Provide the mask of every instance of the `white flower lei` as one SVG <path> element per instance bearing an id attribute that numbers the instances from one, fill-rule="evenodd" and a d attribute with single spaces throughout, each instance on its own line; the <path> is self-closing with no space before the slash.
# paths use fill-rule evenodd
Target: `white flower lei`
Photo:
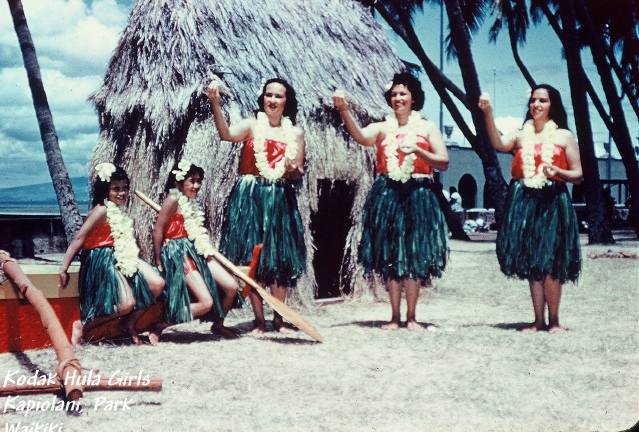
<path id="1" fill-rule="evenodd" d="M 214 249 L 210 242 L 209 234 L 204 227 L 204 213 L 201 211 L 197 202 L 190 199 L 177 189 L 171 189 L 170 193 L 174 194 L 178 197 L 179 211 L 184 216 L 184 226 L 187 232 L 188 238 L 193 242 L 198 254 L 208 257 L 213 255 Z"/>
<path id="2" fill-rule="evenodd" d="M 405 156 L 401 166 L 399 164 L 397 139 L 397 135 L 399 127 L 398 119 L 394 113 L 387 115 L 386 120 L 387 125 L 385 154 L 387 162 L 388 176 L 395 181 L 405 182 L 409 180 L 414 170 L 414 163 L 416 156 L 412 153 Z M 417 111 L 412 111 L 408 119 L 407 126 L 407 132 L 403 142 L 406 144 L 415 144 L 417 141 L 417 136 L 422 117 Z"/>
<path id="3" fill-rule="evenodd" d="M 140 252 L 135 240 L 132 219 L 121 210 L 119 206 L 105 198 L 105 203 L 107 215 L 107 220 L 110 226 L 112 236 L 114 240 L 114 254 L 116 261 L 116 266 L 124 276 L 129 277 L 133 276 L 138 270 L 138 257 Z"/>
<path id="4" fill-rule="evenodd" d="M 536 172 L 535 159 L 535 145 L 541 141 L 541 162 L 552 165 L 555 146 L 552 139 L 558 127 L 554 121 L 550 120 L 545 124 L 539 135 L 535 134 L 534 122 L 531 118 L 524 125 L 522 129 L 523 137 L 521 142 L 522 150 L 522 160 L 524 179 L 524 183 L 527 187 L 540 189 L 547 185 L 551 184 L 542 169 Z"/>
<path id="5" fill-rule="evenodd" d="M 253 147 L 256 160 L 256 164 L 261 176 L 274 182 L 284 176 L 286 159 L 296 159 L 298 152 L 298 145 L 291 120 L 285 116 L 282 117 L 281 122 L 286 146 L 284 158 L 277 162 L 273 168 L 269 164 L 266 151 L 265 151 L 267 131 L 269 127 L 269 123 L 268 116 L 263 112 L 257 113 L 257 123 L 254 132 L 254 137 Z"/>

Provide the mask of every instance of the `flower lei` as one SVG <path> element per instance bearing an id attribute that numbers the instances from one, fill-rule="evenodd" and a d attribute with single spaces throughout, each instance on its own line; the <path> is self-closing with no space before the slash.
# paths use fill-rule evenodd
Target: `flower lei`
<path id="1" fill-rule="evenodd" d="M 536 135 L 533 120 L 526 121 L 522 129 L 523 133 L 523 138 L 521 142 L 522 150 L 522 160 L 524 179 L 524 183 L 527 187 L 540 189 L 546 185 L 551 184 L 542 169 L 538 171 L 535 164 L 535 145 L 541 141 L 542 145 L 541 150 L 541 162 L 552 166 L 555 147 L 552 139 L 558 127 L 554 121 L 550 120 L 545 124 L 539 135 Z"/>
<path id="2" fill-rule="evenodd" d="M 107 220 L 110 226 L 112 236 L 114 240 L 114 254 L 116 261 L 116 266 L 124 276 L 129 277 L 133 276 L 138 270 L 138 257 L 140 252 L 135 240 L 132 219 L 125 214 L 116 204 L 106 198 L 104 203 L 106 207 Z"/>
<path id="3" fill-rule="evenodd" d="M 210 242 L 209 234 L 204 227 L 204 214 L 200 209 L 196 201 L 190 199 L 177 189 L 171 189 L 170 193 L 174 194 L 178 197 L 179 210 L 184 218 L 184 226 L 187 232 L 189 240 L 193 242 L 198 254 L 208 257 L 213 255 L 214 249 Z"/>
<path id="4" fill-rule="evenodd" d="M 399 151 L 397 143 L 397 136 L 399 125 L 396 115 L 393 113 L 386 116 L 387 129 L 386 136 L 386 145 L 384 153 L 387 161 L 388 176 L 395 181 L 405 182 L 409 180 L 414 170 L 414 163 L 416 156 L 412 153 L 405 156 L 400 167 L 398 155 Z M 413 145 L 417 142 L 417 135 L 422 117 L 418 112 L 412 111 L 408 119 L 407 126 L 407 133 L 404 139 L 404 143 Z"/>
<path id="5" fill-rule="evenodd" d="M 257 113 L 257 123 L 254 132 L 254 137 L 253 147 L 255 155 L 256 164 L 261 176 L 271 181 L 275 181 L 281 178 L 285 172 L 285 163 L 286 159 L 296 159 L 298 152 L 298 145 L 291 120 L 285 116 L 281 117 L 281 122 L 286 146 L 284 158 L 279 161 L 272 167 L 270 166 L 265 149 L 266 145 L 266 136 L 269 125 L 268 116 L 263 112 Z"/>

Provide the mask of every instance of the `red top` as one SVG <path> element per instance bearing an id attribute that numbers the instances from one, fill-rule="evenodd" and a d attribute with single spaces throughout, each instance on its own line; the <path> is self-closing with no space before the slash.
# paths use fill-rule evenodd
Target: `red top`
<path id="1" fill-rule="evenodd" d="M 83 249 L 87 250 L 106 246 L 113 246 L 114 240 L 111 234 L 111 230 L 109 222 L 105 222 L 97 225 L 86 238 L 83 244 Z"/>
<path id="2" fill-rule="evenodd" d="M 188 237 L 188 234 L 184 226 L 184 218 L 182 214 L 177 212 L 170 215 L 169 221 L 165 227 L 164 232 L 164 239 L 175 239 Z"/>
<path id="3" fill-rule="evenodd" d="M 524 177 L 523 169 L 522 150 L 521 147 L 515 154 L 511 168 L 511 175 L 513 179 L 518 179 Z M 555 146 L 552 163 L 552 165 L 562 169 L 567 169 L 568 165 L 564 148 L 556 144 Z M 542 144 L 535 144 L 534 156 L 536 169 L 535 172 L 536 175 L 538 167 L 542 164 L 541 155 L 541 150 Z M 564 181 L 563 179 L 557 176 L 552 176 L 552 180 Z"/>
<path id="4" fill-rule="evenodd" d="M 256 161 L 254 149 L 254 139 L 250 139 L 244 143 L 240 157 L 240 173 L 244 175 L 249 174 L 260 176 L 260 172 L 256 165 Z M 265 148 L 270 167 L 274 167 L 276 163 L 284 158 L 287 144 L 283 142 L 281 142 L 269 139 L 265 139 Z M 286 172 L 284 173 L 283 178 L 290 179 L 290 173 Z"/>
<path id="5" fill-rule="evenodd" d="M 384 139 L 377 149 L 377 168 L 376 170 L 377 174 L 383 174 L 388 173 L 385 151 L 386 147 L 386 139 Z M 431 166 L 423 159 L 417 156 L 413 164 L 414 168 L 413 173 L 418 174 L 432 174 L 433 170 Z M 427 151 L 431 151 L 430 142 L 424 137 L 418 135 L 416 144 L 421 148 Z M 406 134 L 397 134 L 397 144 L 398 146 L 402 144 Z M 398 158 L 400 166 L 402 164 L 405 156 L 404 152 L 398 151 Z"/>

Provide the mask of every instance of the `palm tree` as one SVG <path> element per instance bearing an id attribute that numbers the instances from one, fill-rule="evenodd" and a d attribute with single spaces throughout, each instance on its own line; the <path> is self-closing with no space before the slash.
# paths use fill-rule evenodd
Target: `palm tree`
<path id="1" fill-rule="evenodd" d="M 485 177 L 488 194 L 493 201 L 496 212 L 495 216 L 498 224 L 502 217 L 507 186 L 502 174 L 495 151 L 489 141 L 482 113 L 478 108 L 476 102 L 479 98 L 480 92 L 479 82 L 470 47 L 471 38 L 469 29 L 476 29 L 478 21 L 483 17 L 484 0 L 466 4 L 463 10 L 458 0 L 446 0 L 445 2 L 451 28 L 450 38 L 452 42 L 449 51 L 457 56 L 462 74 L 464 85 L 464 91 L 455 86 L 427 56 L 414 30 L 411 16 L 423 8 L 424 0 L 405 0 L 400 2 L 392 0 L 379 0 L 373 5 L 380 15 L 405 42 L 418 58 L 432 83 L 454 120 L 481 160 Z M 461 101 L 471 113 L 477 133 L 473 134 L 452 99 L 451 94 Z"/>
<path id="2" fill-rule="evenodd" d="M 61 154 L 56 131 L 53 122 L 41 76 L 34 45 L 28 26 L 21 0 L 8 0 L 9 7 L 12 15 L 14 26 L 20 46 L 32 94 L 33 101 L 47 162 L 59 205 L 67 240 L 69 243 L 82 224 L 82 219 L 79 212 L 69 177 Z"/>

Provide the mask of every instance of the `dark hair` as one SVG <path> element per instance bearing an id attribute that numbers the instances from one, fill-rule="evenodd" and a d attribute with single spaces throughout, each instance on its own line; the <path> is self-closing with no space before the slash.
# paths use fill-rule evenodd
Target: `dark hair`
<path id="1" fill-rule="evenodd" d="M 191 164 L 183 180 L 179 181 L 176 179 L 176 175 L 173 171 L 179 170 L 178 163 L 176 163 L 173 167 L 171 171 L 165 188 L 165 192 L 169 194 L 169 190 L 175 187 L 175 182 L 182 184 L 187 178 L 196 174 L 199 174 L 202 179 L 204 179 L 204 171 L 201 167 Z"/>
<path id="2" fill-rule="evenodd" d="M 392 109 L 391 101 L 391 97 L 393 89 L 396 85 L 403 85 L 407 87 L 411 94 L 413 102 L 412 109 L 418 111 L 423 108 L 425 100 L 425 95 L 421 85 L 421 82 L 410 73 L 405 72 L 403 73 L 395 74 L 393 78 L 391 86 L 384 94 L 387 103 Z"/>
<path id="3" fill-rule="evenodd" d="M 292 123 L 296 125 L 296 117 L 298 110 L 298 104 L 295 91 L 287 81 L 279 78 L 274 78 L 266 81 L 263 86 L 261 93 L 257 100 L 258 108 L 255 112 L 264 112 L 264 98 L 267 85 L 273 83 L 277 83 L 283 85 L 285 88 L 286 101 L 283 113 L 283 116 L 289 117 Z"/>
<path id="4" fill-rule="evenodd" d="M 125 180 L 130 185 L 130 181 L 128 176 L 124 169 L 116 165 L 116 170 L 112 174 L 109 181 L 104 181 L 99 178 L 101 177 L 96 177 L 93 186 L 93 194 L 92 205 L 95 206 L 103 203 L 108 198 L 110 190 L 110 185 L 111 181 L 116 180 Z"/>
<path id="5" fill-rule="evenodd" d="M 531 93 L 528 103 L 528 107 L 525 118 L 525 121 L 532 119 L 532 116 L 530 112 L 530 103 L 532 99 L 532 96 L 537 89 L 544 89 L 548 92 L 550 104 L 549 119 L 554 121 L 560 129 L 568 129 L 567 114 L 563 105 L 559 91 L 553 87 L 547 84 L 538 84 L 533 87 Z"/>

